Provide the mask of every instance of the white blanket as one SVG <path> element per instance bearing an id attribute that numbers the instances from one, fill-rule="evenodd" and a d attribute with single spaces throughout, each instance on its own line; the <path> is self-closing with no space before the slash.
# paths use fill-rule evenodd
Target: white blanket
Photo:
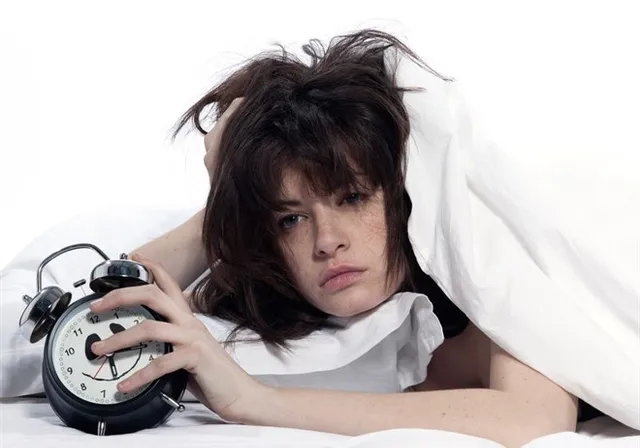
<path id="1" fill-rule="evenodd" d="M 524 154 L 517 148 L 501 148 L 484 139 L 474 125 L 456 85 L 448 84 L 403 59 L 398 78 L 402 86 L 427 88 L 424 92 L 406 94 L 405 101 L 411 115 L 412 134 L 410 138 L 406 186 L 414 206 L 408 229 L 420 264 L 483 332 L 502 348 L 605 413 L 640 430 L 640 288 L 638 283 L 640 235 L 640 175 L 621 158 L 607 158 L 607 147 L 597 154 L 583 154 L 576 148 L 568 148 L 565 154 L 552 154 L 541 148 L 537 155 Z"/>
<path id="2" fill-rule="evenodd" d="M 408 429 L 384 431 L 357 437 L 291 429 L 223 424 L 200 403 L 186 403 L 186 410 L 182 413 L 175 413 L 163 427 L 120 436 L 98 437 L 73 430 L 63 426 L 43 398 L 22 398 L 18 399 L 4 399 L 0 401 L 1 430 L 0 445 L 4 448 L 84 448 L 90 443 L 92 447 L 135 446 L 152 446 L 156 448 L 175 447 L 204 447 L 247 448 L 296 447 L 375 448 L 399 447 L 408 448 L 416 447 L 501 448 L 499 444 L 487 440 L 444 431 Z M 640 433 L 624 427 L 611 419 L 603 417 L 581 426 L 578 434 L 564 433 L 541 438 L 526 445 L 525 448 L 589 448 L 593 447 L 636 448 L 640 445 Z"/>

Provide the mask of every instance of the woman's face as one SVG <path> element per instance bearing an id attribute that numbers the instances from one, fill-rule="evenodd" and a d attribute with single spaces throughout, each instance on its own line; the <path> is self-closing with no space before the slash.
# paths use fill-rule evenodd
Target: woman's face
<path id="1" fill-rule="evenodd" d="M 286 206 L 286 211 L 274 214 L 280 233 L 280 244 L 297 287 L 309 302 L 322 311 L 335 316 L 348 317 L 370 310 L 385 301 L 399 286 L 402 273 L 386 285 L 387 275 L 387 229 L 385 219 L 384 199 L 382 191 L 346 191 L 330 196 L 315 196 L 307 189 L 302 176 L 292 171 L 287 171 L 283 181 L 283 195 L 280 199 Z"/>

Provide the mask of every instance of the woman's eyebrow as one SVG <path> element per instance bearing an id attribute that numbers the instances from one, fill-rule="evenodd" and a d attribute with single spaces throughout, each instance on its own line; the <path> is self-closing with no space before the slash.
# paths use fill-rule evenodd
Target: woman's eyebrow
<path id="1" fill-rule="evenodd" d="M 301 206 L 302 202 L 298 199 L 280 199 L 276 201 L 276 204 L 281 207 L 292 207 Z"/>

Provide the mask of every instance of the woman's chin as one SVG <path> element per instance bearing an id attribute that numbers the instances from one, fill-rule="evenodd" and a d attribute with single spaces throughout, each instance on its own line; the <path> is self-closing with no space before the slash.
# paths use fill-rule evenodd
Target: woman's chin
<path id="1" fill-rule="evenodd" d="M 364 294 L 360 292 L 357 293 L 354 291 L 348 294 L 346 290 L 344 296 L 334 296 L 327 298 L 323 298 L 323 306 L 320 308 L 325 312 L 331 315 L 342 318 L 351 318 L 373 310 L 386 301 L 387 297 L 379 294 L 375 295 L 370 292 Z"/>

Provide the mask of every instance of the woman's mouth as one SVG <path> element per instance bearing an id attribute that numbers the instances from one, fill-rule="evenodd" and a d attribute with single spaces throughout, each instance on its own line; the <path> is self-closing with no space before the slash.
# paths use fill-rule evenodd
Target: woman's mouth
<path id="1" fill-rule="evenodd" d="M 364 269 L 348 266 L 338 266 L 338 267 L 325 270 L 321 278 L 320 287 L 323 290 L 329 292 L 337 292 L 350 286 L 359 279 L 364 271 Z"/>

